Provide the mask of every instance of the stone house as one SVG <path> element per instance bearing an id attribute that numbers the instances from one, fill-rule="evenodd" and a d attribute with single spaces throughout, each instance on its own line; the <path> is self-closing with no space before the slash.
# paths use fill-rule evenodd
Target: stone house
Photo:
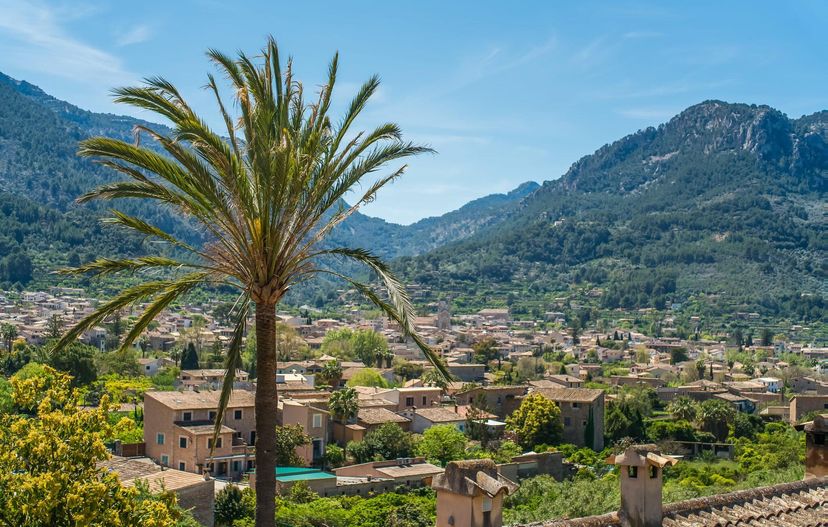
<path id="1" fill-rule="evenodd" d="M 586 446 L 598 451 L 602 450 L 604 446 L 604 417 L 605 395 L 603 390 L 595 389 L 563 388 L 537 388 L 532 391 L 538 393 L 557 404 L 561 411 L 561 417 L 563 428 L 563 442 L 582 446 Z"/>
<path id="2" fill-rule="evenodd" d="M 800 394 L 793 397 L 790 402 L 790 420 L 791 424 L 796 424 L 808 414 L 814 412 L 828 412 L 828 395 L 804 395 Z"/>

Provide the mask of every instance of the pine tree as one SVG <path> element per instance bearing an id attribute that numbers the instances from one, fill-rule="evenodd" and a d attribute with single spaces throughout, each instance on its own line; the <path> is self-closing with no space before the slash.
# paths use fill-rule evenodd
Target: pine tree
<path id="1" fill-rule="evenodd" d="M 194 344 L 191 341 L 187 346 L 182 357 L 181 362 L 181 370 L 194 370 L 199 369 L 199 360 L 197 352 Z"/>

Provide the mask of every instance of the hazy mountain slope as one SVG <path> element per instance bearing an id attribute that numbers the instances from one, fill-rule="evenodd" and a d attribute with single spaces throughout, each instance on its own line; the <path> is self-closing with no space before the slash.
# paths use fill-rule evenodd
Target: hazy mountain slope
<path id="1" fill-rule="evenodd" d="M 828 170 L 826 143 L 826 111 L 794 120 L 768 107 L 710 101 L 692 107 L 658 128 L 647 128 L 604 147 L 576 162 L 562 178 L 548 182 L 522 202 L 521 209 L 505 222 L 458 243 L 450 244 L 418 258 L 402 260 L 400 266 L 407 276 L 438 291 L 450 292 L 468 302 L 503 301 L 507 293 L 532 300 L 552 297 L 575 283 L 602 287 L 601 302 L 605 307 L 664 307 L 666 302 L 685 302 L 701 295 L 717 297 L 720 302 L 773 312 L 795 311 L 806 320 L 822 314 L 826 289 L 826 178 Z"/>

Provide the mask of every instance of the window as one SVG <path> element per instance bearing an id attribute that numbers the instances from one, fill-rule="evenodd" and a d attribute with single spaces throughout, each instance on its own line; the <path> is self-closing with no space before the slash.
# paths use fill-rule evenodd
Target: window
<path id="1" fill-rule="evenodd" d="M 179 463 L 178 469 L 181 471 L 186 471 L 186 463 L 182 461 Z"/>
<path id="2" fill-rule="evenodd" d="M 145 370 L 148 371 L 150 370 L 150 366 L 148 364 L 146 367 L 145 365 Z"/>
<path id="3" fill-rule="evenodd" d="M 406 405 L 407 407 L 411 407 L 414 406 L 414 398 L 413 396 L 410 396 L 406 397 Z"/>
<path id="4" fill-rule="evenodd" d="M 192 412 L 183 412 L 183 418 L 182 416 L 183 421 L 191 421 L 192 419 Z"/>
<path id="5" fill-rule="evenodd" d="M 160 445 L 164 445 L 165 437 L 166 436 L 162 433 L 157 433 L 156 440 L 157 444 Z"/>
<path id="6" fill-rule="evenodd" d="M 182 435 L 179 439 L 179 447 L 182 448 L 187 448 L 187 438 L 183 436 Z"/>
<path id="7" fill-rule="evenodd" d="M 216 442 L 216 448 L 222 448 L 222 439 L 223 438 L 219 437 Z M 213 443 L 212 438 L 208 438 L 207 441 L 207 447 L 208 449 L 212 448 Z"/>
<path id="8" fill-rule="evenodd" d="M 570 417 L 564 417 L 564 426 L 569 426 L 571 425 L 571 421 Z"/>
<path id="9" fill-rule="evenodd" d="M 217 412 L 215 411 L 208 411 L 208 420 L 213 421 L 214 421 L 217 415 Z"/>
<path id="10" fill-rule="evenodd" d="M 240 472 L 241 470 L 241 461 L 236 460 L 234 461 L 233 462 L 233 471 L 236 472 Z"/>
<path id="11" fill-rule="evenodd" d="M 313 428 L 321 428 L 322 426 L 322 415 L 320 414 L 313 414 L 312 419 L 312 424 Z"/>
<path id="12" fill-rule="evenodd" d="M 579 403 L 577 402 L 573 402 L 572 404 L 572 408 L 575 409 L 579 408 Z"/>
<path id="13" fill-rule="evenodd" d="M 256 434 L 255 430 L 250 432 L 250 446 L 255 446 L 256 438 Z"/>
<path id="14" fill-rule="evenodd" d="M 422 405 L 425 406 L 427 405 L 427 396 L 423 395 L 425 396 L 422 396 Z"/>
<path id="15" fill-rule="evenodd" d="M 658 467 L 654 466 L 649 466 L 649 475 L 650 479 L 654 479 L 657 478 L 658 474 Z"/>
<path id="16" fill-rule="evenodd" d="M 243 416 L 243 411 L 239 409 L 235 410 L 234 411 L 234 419 L 237 420 L 241 420 Z"/>
<path id="17" fill-rule="evenodd" d="M 170 465 L 169 464 L 169 457 L 166 455 L 161 455 L 160 461 L 161 459 L 161 465 L 166 466 Z"/>
<path id="18" fill-rule="evenodd" d="M 629 478 L 637 478 L 638 468 L 639 467 L 633 466 L 629 466 L 628 469 L 628 474 Z"/>

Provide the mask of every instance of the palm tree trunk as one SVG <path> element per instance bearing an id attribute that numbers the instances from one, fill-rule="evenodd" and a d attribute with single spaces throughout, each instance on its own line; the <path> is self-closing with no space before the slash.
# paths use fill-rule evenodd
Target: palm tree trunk
<path id="1" fill-rule="evenodd" d="M 257 385 L 255 398 L 256 428 L 257 437 L 255 446 L 256 464 L 256 480 L 255 484 L 256 500 L 256 527 L 271 527 L 275 525 L 276 467 L 275 451 L 276 443 L 277 409 L 278 398 L 276 380 L 277 358 L 275 324 L 275 306 L 257 302 L 255 316 L 257 355 Z"/>

